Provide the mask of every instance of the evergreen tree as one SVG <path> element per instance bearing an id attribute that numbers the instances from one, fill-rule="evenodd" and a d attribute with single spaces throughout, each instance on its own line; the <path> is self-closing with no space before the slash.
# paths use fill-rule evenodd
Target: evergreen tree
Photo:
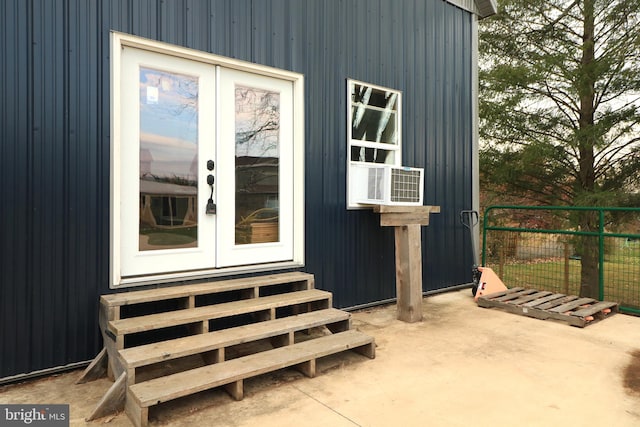
<path id="1" fill-rule="evenodd" d="M 499 0 L 499 14 L 480 23 L 480 121 L 482 186 L 488 188 L 500 188 L 503 193 L 527 198 L 531 203 L 544 205 L 621 206 L 635 203 L 640 185 L 640 0 Z M 597 242 L 585 238 L 581 245 L 582 264 L 581 295 L 598 297 L 598 275 Z M 598 216 L 586 211 L 575 220 L 582 231 L 597 231 Z"/>

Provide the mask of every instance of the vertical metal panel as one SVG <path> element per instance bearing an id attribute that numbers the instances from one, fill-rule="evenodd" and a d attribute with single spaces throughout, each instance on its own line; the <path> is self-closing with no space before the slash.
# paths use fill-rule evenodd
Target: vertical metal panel
<path id="1" fill-rule="evenodd" d="M 39 351 L 33 349 L 26 355 L 31 364 L 40 365 L 51 359 L 51 337 L 55 332 L 55 322 L 47 322 L 42 320 L 54 318 L 53 290 L 62 284 L 56 279 L 64 276 L 62 258 L 66 224 L 63 217 L 65 198 L 63 175 L 65 166 L 64 107 L 63 99 L 65 86 L 64 73 L 64 25 L 55 25 L 62 22 L 63 8 L 62 2 L 40 2 L 33 5 L 33 36 L 31 49 L 32 71 L 30 109 L 32 120 L 29 147 L 30 151 L 27 167 L 29 186 L 30 230 L 28 234 L 29 254 L 28 265 L 38 266 L 27 270 L 27 284 L 31 285 L 28 297 L 31 313 L 29 320 L 34 326 L 28 324 L 30 335 L 30 347 L 39 342 L 50 344 Z M 51 279 L 55 279 L 51 286 L 37 286 Z"/>
<path id="2" fill-rule="evenodd" d="M 0 45 L 3 50 L 0 65 L 0 133 L 0 201 L 0 378 L 89 359 L 99 350 L 100 338 L 97 322 L 98 295 L 108 292 L 109 214 L 109 30 L 117 30 L 305 74 L 306 270 L 315 274 L 318 286 L 334 292 L 336 306 L 353 306 L 395 297 L 394 230 L 378 226 L 378 217 L 370 211 L 346 210 L 346 79 L 353 78 L 403 91 L 403 164 L 426 168 L 425 204 L 442 205 L 442 213 L 433 215 L 431 225 L 423 229 L 426 291 L 468 282 L 468 239 L 458 221 L 457 211 L 471 207 L 471 96 L 471 14 L 440 0 L 189 0 L 182 2 L 153 0 L 7 0 L 0 3 Z"/>
<path id="3" fill-rule="evenodd" d="M 3 23 L 0 27 L 2 54 L 0 58 L 0 93 L 2 101 L 0 105 L 0 200 L 0 237 L 0 338 L 2 342 L 0 348 L 0 377 L 13 373 L 26 372 L 29 367 L 24 351 L 28 346 L 28 328 L 25 322 L 27 318 L 29 285 L 27 279 L 28 228 L 26 219 L 29 213 L 28 203 L 29 185 L 25 175 L 29 153 L 28 143 L 30 124 L 28 100 L 30 94 L 27 75 L 31 37 L 19 29 L 30 27 L 29 17 L 30 12 L 28 3 L 17 0 L 4 2 L 0 6 L 0 13 Z"/>
<path id="4" fill-rule="evenodd" d="M 103 50 L 101 26 L 98 18 L 100 10 L 98 3 L 79 0 L 67 1 L 64 67 L 65 93 L 63 97 L 65 150 L 64 179 L 65 205 L 62 210 L 61 221 L 65 224 L 63 240 L 63 263 L 65 270 L 58 287 L 52 290 L 58 297 L 56 309 L 62 312 L 53 316 L 65 322 L 53 339 L 62 344 L 68 353 L 67 360 L 59 360 L 60 364 L 81 360 L 95 352 L 101 342 L 100 336 L 96 334 L 97 326 L 95 315 L 98 305 L 95 295 L 101 292 L 107 282 L 105 275 L 108 269 L 102 260 L 106 259 L 108 240 L 108 228 L 104 226 L 108 221 L 108 194 L 109 186 L 101 172 L 108 171 L 108 156 L 104 156 L 104 145 L 108 150 L 108 143 L 101 136 L 109 131 L 103 127 L 109 120 L 102 115 L 107 111 L 100 101 L 108 90 L 108 81 L 103 79 L 103 62 L 108 58 L 108 51 Z M 54 351 L 62 350 L 54 345 Z"/>
<path id="5" fill-rule="evenodd" d="M 128 12 L 125 14 L 116 14 L 113 16 L 117 19 L 120 17 L 130 17 L 130 28 L 128 32 L 138 35 L 157 40 L 164 40 L 167 34 L 161 33 L 161 29 L 166 28 L 166 25 L 158 25 L 167 13 L 167 7 L 158 7 L 158 0 L 140 0 L 136 2 L 121 2 L 122 8 L 126 8 Z M 183 2 L 170 2 L 177 4 Z"/>
<path id="6" fill-rule="evenodd" d="M 210 8 L 211 6 L 209 2 L 203 2 L 199 0 L 188 0 L 186 3 L 186 28 L 187 32 L 186 37 L 186 45 L 191 48 L 200 50 L 210 52 L 210 47 L 209 43 L 210 39 Z"/>

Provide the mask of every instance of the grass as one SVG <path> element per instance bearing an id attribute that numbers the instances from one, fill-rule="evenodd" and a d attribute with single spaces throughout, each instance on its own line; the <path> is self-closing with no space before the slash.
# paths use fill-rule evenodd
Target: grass
<path id="1" fill-rule="evenodd" d="M 542 258 L 525 261 L 512 259 L 506 262 L 501 266 L 494 263 L 487 262 L 487 266 L 493 268 L 507 286 L 512 287 L 518 286 L 566 294 L 580 295 L 580 281 L 581 265 L 579 260 L 570 259 L 565 262 L 564 256 L 563 257 Z M 605 255 L 604 270 L 604 300 L 619 302 L 624 307 L 635 309 L 640 309 L 640 245 L 634 243 L 630 245 L 610 245 Z"/>
<path id="2" fill-rule="evenodd" d="M 149 237 L 148 244 L 155 246 L 174 246 L 183 245 L 195 242 L 197 239 L 197 227 L 178 227 L 176 228 L 166 229 L 146 228 L 140 230 L 140 233 Z"/>

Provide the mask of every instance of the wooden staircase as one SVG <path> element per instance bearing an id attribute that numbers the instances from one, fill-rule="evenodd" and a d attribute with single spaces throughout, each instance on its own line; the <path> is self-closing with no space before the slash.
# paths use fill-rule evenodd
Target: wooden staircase
<path id="1" fill-rule="evenodd" d="M 135 426 L 148 426 L 149 408 L 168 401 L 209 389 L 222 386 L 235 400 L 243 399 L 243 380 L 279 369 L 294 367 L 310 378 L 316 375 L 316 359 L 348 350 L 354 350 L 370 358 L 375 358 L 375 344 L 373 338 L 351 329 L 350 313 L 332 308 L 332 294 L 315 288 L 312 274 L 294 272 L 256 277 L 105 295 L 101 297 L 100 323 L 106 348 L 85 372 L 80 382 L 95 377 L 96 366 L 107 364 L 108 375 L 116 380 L 89 419 L 98 418 L 123 407 Z"/>

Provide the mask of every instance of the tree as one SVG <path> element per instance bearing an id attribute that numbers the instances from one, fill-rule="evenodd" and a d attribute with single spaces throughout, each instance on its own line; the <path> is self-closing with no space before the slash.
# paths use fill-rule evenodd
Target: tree
<path id="1" fill-rule="evenodd" d="M 526 198 L 533 204 L 544 205 L 621 206 L 636 204 L 640 180 L 640 0 L 499 0 L 499 14 L 482 22 L 480 28 L 480 120 L 482 185 Z M 582 264 L 581 295 L 598 297 L 597 246 L 592 238 L 582 241 Z M 597 215 L 585 211 L 576 218 L 576 225 L 583 231 L 597 231 Z"/>

